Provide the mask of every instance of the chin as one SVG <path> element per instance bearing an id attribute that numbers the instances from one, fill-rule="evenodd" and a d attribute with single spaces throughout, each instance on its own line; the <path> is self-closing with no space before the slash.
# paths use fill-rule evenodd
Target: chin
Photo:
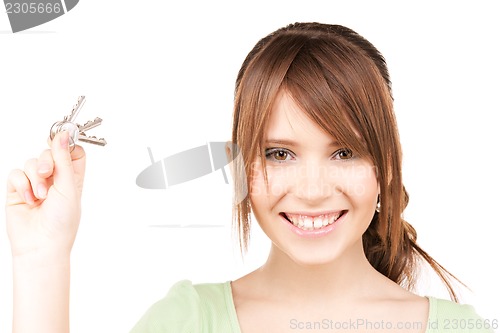
<path id="1" fill-rule="evenodd" d="M 329 242 L 316 242 L 312 244 L 308 242 L 300 244 L 296 242 L 292 244 L 283 244 L 279 245 L 277 250 L 287 257 L 296 264 L 303 267 L 309 267 L 329 265 L 334 265 L 344 258 L 351 257 L 351 255 L 353 248 L 349 249 L 342 241 L 334 240 L 329 239 Z"/>
<path id="2" fill-rule="evenodd" d="M 313 255 L 305 255 L 307 256 L 296 254 L 288 254 L 289 258 L 296 264 L 303 267 L 307 268 L 308 267 L 312 268 L 313 267 L 331 265 L 338 261 L 341 255 L 334 255 L 330 254 L 320 255 L 317 254 Z"/>

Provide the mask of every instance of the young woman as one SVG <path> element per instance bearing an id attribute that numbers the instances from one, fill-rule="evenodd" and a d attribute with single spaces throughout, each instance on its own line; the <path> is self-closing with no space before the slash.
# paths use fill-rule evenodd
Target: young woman
<path id="1" fill-rule="evenodd" d="M 280 29 L 259 41 L 246 58 L 237 77 L 232 140 L 243 156 L 244 165 L 234 165 L 236 197 L 247 186 L 250 195 L 235 205 L 235 218 L 243 251 L 248 245 L 251 213 L 272 242 L 269 258 L 262 267 L 235 281 L 194 285 L 184 280 L 173 286 L 166 297 L 151 307 L 133 329 L 132 333 L 159 332 L 325 332 L 491 332 L 491 324 L 481 319 L 471 306 L 458 304 L 450 282 L 451 275 L 416 244 L 416 231 L 401 217 L 408 200 L 401 177 L 401 151 L 393 108 L 390 80 L 384 59 L 371 43 L 346 27 L 314 23 L 296 23 Z M 33 328 L 46 328 L 47 332 L 66 332 L 68 328 L 69 253 L 75 237 L 79 219 L 85 155 L 80 146 L 68 153 L 68 135 L 64 133 L 54 139 L 51 150 L 44 151 L 38 160 L 29 160 L 24 171 L 13 171 L 8 182 L 7 217 L 14 258 L 15 282 L 14 328 L 16 332 L 31 332 Z M 454 302 L 413 294 L 417 265 L 426 261 L 443 280 Z M 37 272 L 37 282 L 27 277 Z"/>

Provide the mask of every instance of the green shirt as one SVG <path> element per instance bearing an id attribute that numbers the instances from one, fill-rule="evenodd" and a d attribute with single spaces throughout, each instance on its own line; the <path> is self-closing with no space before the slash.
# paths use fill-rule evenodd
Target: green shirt
<path id="1" fill-rule="evenodd" d="M 221 283 L 193 284 L 186 279 L 173 285 L 166 297 L 154 304 L 130 332 L 132 333 L 240 333 L 235 307 L 233 302 L 230 282 Z M 467 333 L 488 333 L 494 331 L 490 328 L 493 324 L 480 318 L 471 305 L 462 305 L 446 300 L 429 297 L 429 315 L 426 333 Z M 362 323 L 335 323 L 326 320 L 316 323 L 325 331 L 335 332 L 335 324 L 352 325 L 343 328 L 356 332 L 356 326 Z M 305 326 L 312 323 L 302 323 L 290 321 L 290 328 L 295 327 L 299 331 L 312 331 Z M 364 323 L 363 329 L 367 327 L 368 323 Z M 376 325 L 380 323 L 370 323 Z M 398 330 L 393 327 L 394 331 Z"/>

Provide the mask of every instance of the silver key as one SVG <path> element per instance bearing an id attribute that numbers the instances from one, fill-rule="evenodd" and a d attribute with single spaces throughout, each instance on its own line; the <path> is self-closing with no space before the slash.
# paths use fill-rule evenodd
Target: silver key
<path id="1" fill-rule="evenodd" d="M 70 114 L 70 115 L 64 117 L 64 120 L 70 122 L 74 122 L 74 121 L 78 115 L 78 114 L 85 103 L 85 96 L 80 96 L 78 99 L 77 103 L 73 108 Z"/>
<path id="2" fill-rule="evenodd" d="M 102 119 L 98 117 L 96 117 L 93 121 L 89 121 L 83 125 L 78 125 L 78 130 L 79 128 L 80 133 L 87 131 L 101 125 L 102 121 Z"/>
<path id="3" fill-rule="evenodd" d="M 99 139 L 94 136 L 91 136 L 89 137 L 84 133 L 83 132 L 79 134 L 78 140 L 80 141 L 89 143 L 97 145 L 104 146 L 107 144 L 106 140 L 103 138 L 99 138 Z"/>
<path id="4" fill-rule="evenodd" d="M 70 138 L 70 147 L 74 147 L 77 141 L 80 141 L 98 145 L 103 146 L 108 143 L 102 138 L 99 139 L 94 136 L 87 136 L 85 131 L 92 129 L 98 126 L 102 123 L 102 119 L 98 117 L 93 120 L 94 121 L 89 121 L 82 126 L 75 123 L 74 121 L 83 106 L 85 102 L 85 96 L 80 96 L 77 103 L 73 108 L 70 115 L 64 117 L 64 121 L 59 121 L 53 124 L 50 131 L 50 139 L 52 140 L 56 134 L 64 130 L 69 132 Z"/>

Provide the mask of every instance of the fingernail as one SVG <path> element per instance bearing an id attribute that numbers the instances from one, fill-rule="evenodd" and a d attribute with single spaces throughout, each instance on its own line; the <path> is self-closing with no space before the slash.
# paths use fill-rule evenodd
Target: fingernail
<path id="1" fill-rule="evenodd" d="M 69 133 L 66 131 L 62 131 L 61 133 L 60 140 L 61 148 L 66 149 L 70 148 L 69 147 Z"/>
<path id="2" fill-rule="evenodd" d="M 46 164 L 42 164 L 40 165 L 39 165 L 38 169 L 38 173 L 43 174 L 44 174 L 50 171 L 49 166 Z"/>
<path id="3" fill-rule="evenodd" d="M 42 183 L 41 183 L 37 185 L 37 193 L 39 198 L 41 199 L 45 199 L 47 194 L 47 190 L 46 186 Z"/>

